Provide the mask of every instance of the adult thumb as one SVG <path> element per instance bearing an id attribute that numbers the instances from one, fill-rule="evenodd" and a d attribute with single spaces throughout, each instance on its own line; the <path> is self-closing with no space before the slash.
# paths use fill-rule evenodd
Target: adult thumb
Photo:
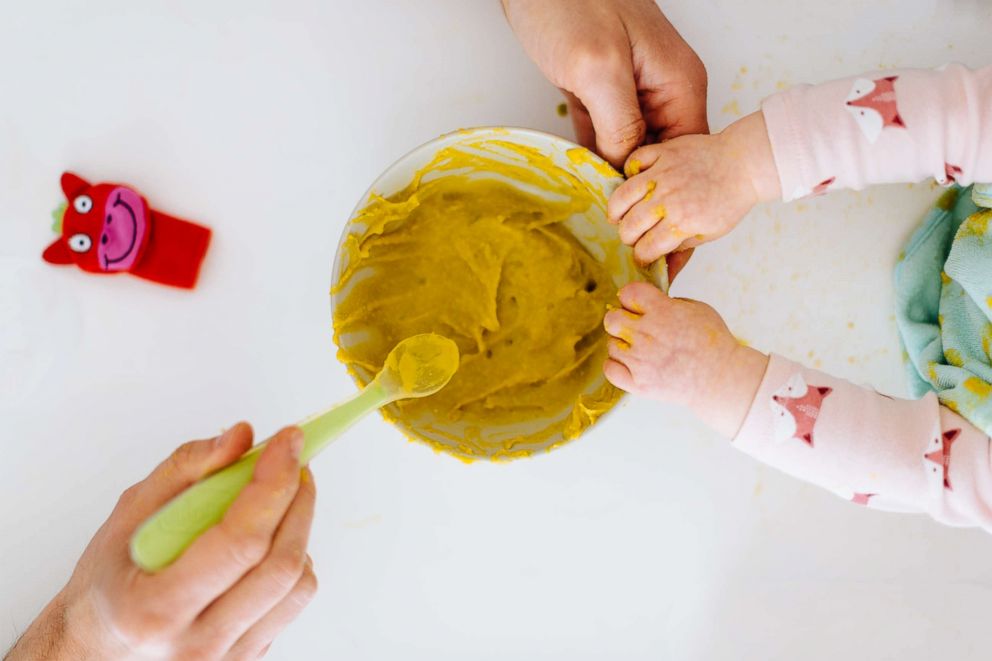
<path id="1" fill-rule="evenodd" d="M 646 124 L 640 109 L 632 68 L 625 68 L 611 74 L 604 72 L 592 79 L 585 89 L 575 93 L 589 112 L 595 132 L 597 151 L 615 167 L 620 168 L 631 152 L 644 141 L 646 130 Z"/>

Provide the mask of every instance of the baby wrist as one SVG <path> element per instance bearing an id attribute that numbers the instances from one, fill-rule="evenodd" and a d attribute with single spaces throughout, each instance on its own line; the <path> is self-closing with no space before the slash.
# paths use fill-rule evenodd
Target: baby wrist
<path id="1" fill-rule="evenodd" d="M 755 202 L 763 202 L 780 200 L 782 196 L 780 182 L 763 113 L 759 111 L 746 116 L 724 129 L 731 153 L 738 157 L 747 178 L 755 195 Z"/>
<path id="2" fill-rule="evenodd" d="M 691 403 L 690 407 L 699 418 L 720 434 L 728 438 L 736 437 L 747 416 L 765 373 L 769 359 L 767 355 L 749 347 L 738 346 L 726 361 L 721 361 L 718 372 L 705 396 Z"/>

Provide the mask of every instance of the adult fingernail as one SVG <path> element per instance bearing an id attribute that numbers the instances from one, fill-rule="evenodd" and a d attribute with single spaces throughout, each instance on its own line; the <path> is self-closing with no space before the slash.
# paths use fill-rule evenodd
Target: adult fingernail
<path id="1" fill-rule="evenodd" d="M 289 447 L 289 451 L 294 458 L 298 458 L 302 451 L 304 440 L 302 431 L 297 428 L 290 432 Z"/>

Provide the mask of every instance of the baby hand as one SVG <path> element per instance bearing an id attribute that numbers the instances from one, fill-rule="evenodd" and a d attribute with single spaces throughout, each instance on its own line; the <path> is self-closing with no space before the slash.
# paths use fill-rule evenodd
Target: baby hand
<path id="1" fill-rule="evenodd" d="M 619 291 L 619 298 L 623 308 L 608 312 L 603 322 L 609 337 L 609 358 L 603 367 L 608 380 L 621 389 L 656 400 L 681 404 L 689 407 L 703 420 L 725 436 L 733 437 L 742 423 L 765 372 L 767 356 L 742 345 L 736 340 L 715 310 L 703 303 L 669 297 L 649 283 L 630 283 Z"/>
<path id="2" fill-rule="evenodd" d="M 758 201 L 778 197 L 778 179 L 762 114 L 755 113 L 735 123 L 719 134 L 682 136 L 662 143 L 641 147 L 630 156 L 625 167 L 629 179 L 614 192 L 608 203 L 608 216 L 611 222 L 618 223 L 621 241 L 634 247 L 635 258 L 642 263 L 650 263 L 671 252 L 684 250 L 721 237 L 731 231 Z"/>

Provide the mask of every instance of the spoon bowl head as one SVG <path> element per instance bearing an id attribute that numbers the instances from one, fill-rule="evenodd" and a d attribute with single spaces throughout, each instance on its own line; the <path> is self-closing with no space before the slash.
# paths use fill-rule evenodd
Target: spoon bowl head
<path id="1" fill-rule="evenodd" d="M 446 385 L 459 367 L 459 351 L 455 341 L 434 333 L 425 333 L 406 338 L 394 347 L 388 355 L 382 370 L 376 379 L 393 393 L 397 399 L 426 397 L 435 393 Z"/>

